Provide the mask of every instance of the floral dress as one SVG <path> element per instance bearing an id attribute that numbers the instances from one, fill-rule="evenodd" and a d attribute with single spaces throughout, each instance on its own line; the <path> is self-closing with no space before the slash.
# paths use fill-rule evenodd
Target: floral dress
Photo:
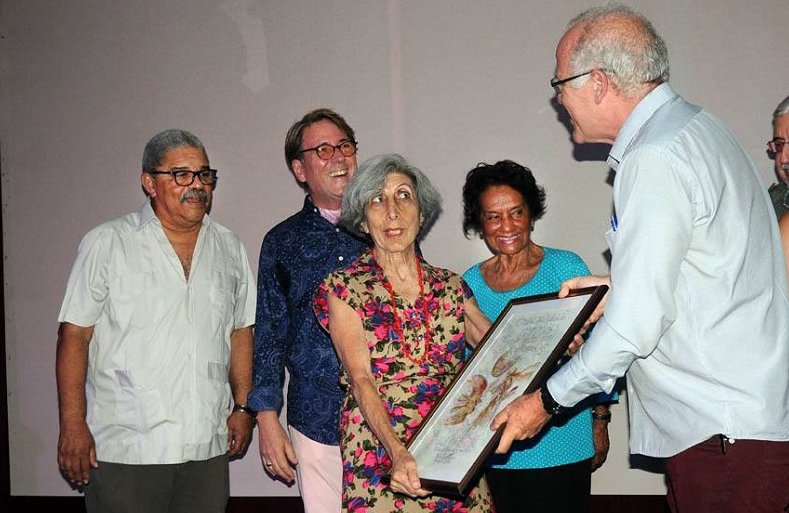
<path id="1" fill-rule="evenodd" d="M 314 303 L 315 312 L 321 324 L 328 329 L 328 293 L 333 294 L 354 309 L 362 320 L 371 359 L 371 369 L 394 430 L 403 443 L 409 440 L 451 380 L 460 370 L 465 343 L 464 322 L 464 300 L 473 294 L 457 274 L 430 265 L 420 259 L 425 294 L 417 298 L 413 304 L 394 294 L 371 251 L 367 251 L 347 268 L 333 273 L 319 286 Z M 494 509 L 484 477 L 463 502 L 437 495 L 416 499 L 392 492 L 381 478 L 390 474 L 391 460 L 365 421 L 356 401 L 349 391 L 349 378 L 343 370 L 340 382 L 346 392 L 341 411 L 340 425 L 343 468 L 343 510 L 357 512 L 377 511 L 396 512 L 488 512 Z"/>

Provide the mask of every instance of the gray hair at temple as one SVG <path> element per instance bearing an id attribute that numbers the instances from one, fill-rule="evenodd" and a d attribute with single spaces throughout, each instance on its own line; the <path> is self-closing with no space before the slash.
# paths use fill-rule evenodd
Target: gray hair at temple
<path id="1" fill-rule="evenodd" d="M 414 184 L 414 191 L 423 221 L 420 231 L 420 235 L 427 231 L 438 216 L 441 210 L 441 196 L 423 172 L 411 164 L 403 157 L 397 154 L 385 154 L 371 157 L 360 165 L 346 189 L 343 196 L 342 207 L 339 223 L 353 233 L 363 237 L 368 235 L 362 231 L 361 227 L 364 220 L 367 206 L 372 199 L 383 190 L 388 176 L 393 173 L 401 173 L 411 178 Z"/>
<path id="2" fill-rule="evenodd" d="M 789 96 L 788 96 L 778 105 L 773 114 L 773 122 L 780 117 L 789 113 Z"/>
<path id="3" fill-rule="evenodd" d="M 582 13 L 569 22 L 567 30 L 582 24 L 582 32 L 570 58 L 570 64 L 573 75 L 595 69 L 604 71 L 615 88 L 625 97 L 631 98 L 646 84 L 659 84 L 669 80 L 669 65 L 668 52 L 665 42 L 657 33 L 650 21 L 641 14 L 626 6 L 615 4 L 598 7 L 594 7 Z M 581 87 L 588 80 L 588 76 L 576 82 L 576 88 Z M 623 18 L 629 22 L 622 23 Z"/>
<path id="4" fill-rule="evenodd" d="M 161 162 L 168 151 L 179 148 L 186 147 L 201 149 L 205 154 L 205 147 L 198 137 L 188 131 L 179 129 L 168 129 L 157 134 L 150 139 L 146 145 L 143 153 L 142 166 L 142 171 L 154 171 Z"/>

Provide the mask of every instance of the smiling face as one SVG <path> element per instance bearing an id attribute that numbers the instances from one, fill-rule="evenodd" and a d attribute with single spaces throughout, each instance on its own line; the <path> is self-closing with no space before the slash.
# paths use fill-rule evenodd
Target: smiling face
<path id="1" fill-rule="evenodd" d="M 321 160 L 314 150 L 302 153 L 302 159 L 296 159 L 292 161 L 292 167 L 297 180 L 306 184 L 314 204 L 321 208 L 336 210 L 340 209 L 343 194 L 357 167 L 356 154 L 346 158 L 339 150 L 335 150 L 330 160 Z M 302 137 L 301 149 L 314 148 L 325 143 L 336 146 L 345 141 L 352 141 L 339 127 L 329 120 L 321 120 L 305 128 Z"/>
<path id="2" fill-rule="evenodd" d="M 531 217 L 527 206 L 521 194 L 510 186 L 504 185 L 490 186 L 480 197 L 482 229 L 482 235 L 488 246 L 494 254 L 514 255 L 526 250 L 530 244 Z"/>
<path id="3" fill-rule="evenodd" d="M 414 246 L 422 220 L 420 209 L 415 193 L 415 185 L 410 177 L 400 172 L 392 172 L 387 177 L 383 190 L 371 199 L 365 210 L 365 220 L 362 224 L 362 229 L 371 236 L 377 252 L 390 253 L 401 252 Z"/>
<path id="4" fill-rule="evenodd" d="M 141 177 L 142 185 L 152 199 L 154 211 L 165 227 L 181 230 L 188 230 L 200 225 L 204 216 L 210 208 L 212 197 L 213 186 L 204 184 L 196 177 L 190 186 L 181 186 L 176 183 L 172 175 L 152 175 L 143 171 Z M 209 168 L 209 164 L 206 154 L 202 149 L 191 147 L 179 147 L 167 151 L 155 171 L 188 170 L 194 171 Z"/>

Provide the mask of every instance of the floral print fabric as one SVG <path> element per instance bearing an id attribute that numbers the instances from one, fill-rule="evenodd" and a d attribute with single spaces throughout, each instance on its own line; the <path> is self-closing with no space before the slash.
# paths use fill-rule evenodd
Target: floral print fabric
<path id="1" fill-rule="evenodd" d="M 314 303 L 315 312 L 320 323 L 328 329 L 328 293 L 333 294 L 355 310 L 362 321 L 370 354 L 372 372 L 393 428 L 403 444 L 409 440 L 451 380 L 460 369 L 465 345 L 464 320 L 464 299 L 471 297 L 471 291 L 457 274 L 430 265 L 422 260 L 425 297 L 419 297 L 413 304 L 395 294 L 396 314 L 392 309 L 391 298 L 383 284 L 385 277 L 372 252 L 368 251 L 347 268 L 333 273 L 319 286 Z M 356 401 L 350 392 L 348 376 L 342 371 L 341 384 L 346 392 L 341 411 L 340 425 L 343 466 L 343 510 L 351 512 L 385 511 L 422 512 L 487 512 L 493 509 L 487 485 L 483 478 L 463 502 L 435 495 L 417 499 L 393 493 L 381 478 L 390 474 L 391 461 L 364 419 Z M 395 328 L 395 315 L 400 319 L 401 330 Z M 430 318 L 426 323 L 425 312 L 429 312 Z M 429 354 L 422 360 L 425 350 Z"/>

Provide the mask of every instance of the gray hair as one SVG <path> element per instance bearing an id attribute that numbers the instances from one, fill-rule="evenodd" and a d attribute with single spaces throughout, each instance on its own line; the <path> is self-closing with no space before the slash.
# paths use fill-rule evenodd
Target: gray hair
<path id="1" fill-rule="evenodd" d="M 353 233 L 363 237 L 367 235 L 360 229 L 365 219 L 366 208 L 372 198 L 383 190 L 388 175 L 395 173 L 401 173 L 411 178 L 414 184 L 414 192 L 423 220 L 423 224 L 419 234 L 426 232 L 438 216 L 441 210 L 441 197 L 439 193 L 421 170 L 410 164 L 403 156 L 396 154 L 385 154 L 371 157 L 360 165 L 346 189 L 343 196 L 342 209 L 339 223 Z"/>
<path id="2" fill-rule="evenodd" d="M 188 147 L 200 149 L 205 153 L 205 147 L 198 137 L 188 131 L 179 129 L 168 129 L 157 134 L 150 139 L 146 145 L 143 153 L 142 166 L 142 171 L 155 171 L 157 166 L 161 164 L 165 154 L 169 151 L 177 148 Z"/>
<path id="3" fill-rule="evenodd" d="M 778 105 L 773 114 L 773 121 L 780 117 L 789 113 L 789 96 L 788 96 Z"/>
<path id="4" fill-rule="evenodd" d="M 646 84 L 659 84 L 669 80 L 669 66 L 668 51 L 664 41 L 651 24 L 643 15 L 626 6 L 614 4 L 591 8 L 575 17 L 568 25 L 568 30 L 581 24 L 581 34 L 570 57 L 570 64 L 573 75 L 593 69 L 605 70 L 613 85 L 624 97 L 631 98 Z M 577 87 L 583 86 L 588 77 L 576 82 Z"/>

